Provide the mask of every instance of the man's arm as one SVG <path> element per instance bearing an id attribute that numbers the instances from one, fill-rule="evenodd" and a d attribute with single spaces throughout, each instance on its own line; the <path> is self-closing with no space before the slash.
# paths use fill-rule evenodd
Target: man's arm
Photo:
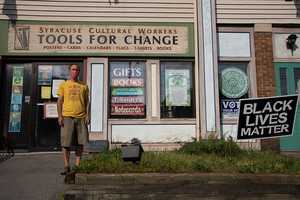
<path id="1" fill-rule="evenodd" d="M 90 96 L 86 95 L 84 100 L 85 104 L 86 116 L 85 123 L 87 127 L 90 123 L 90 104 L 89 97 Z"/>
<path id="2" fill-rule="evenodd" d="M 62 114 L 62 106 L 64 101 L 64 97 L 62 95 L 58 95 L 57 105 L 58 117 L 58 121 L 59 125 L 63 127 L 64 125 L 64 120 Z"/>

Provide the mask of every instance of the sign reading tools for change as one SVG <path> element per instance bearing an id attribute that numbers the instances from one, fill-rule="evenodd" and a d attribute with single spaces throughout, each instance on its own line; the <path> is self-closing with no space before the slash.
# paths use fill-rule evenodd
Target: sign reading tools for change
<path id="1" fill-rule="evenodd" d="M 294 124 L 297 107 L 298 95 L 286 95 L 288 96 L 271 97 L 267 98 L 247 99 L 240 99 L 239 114 L 237 132 L 237 140 L 250 139 L 258 139 L 278 137 L 289 136 L 293 135 Z"/>

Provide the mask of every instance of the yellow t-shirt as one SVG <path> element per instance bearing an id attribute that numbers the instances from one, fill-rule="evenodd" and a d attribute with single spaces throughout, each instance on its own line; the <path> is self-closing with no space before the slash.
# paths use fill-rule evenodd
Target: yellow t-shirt
<path id="1" fill-rule="evenodd" d="M 64 98 L 63 112 L 63 116 L 67 116 L 77 118 L 83 118 L 86 116 L 85 105 L 84 100 L 85 96 L 90 95 L 90 93 L 87 84 L 84 83 L 80 81 L 74 82 L 67 80 L 69 81 L 62 82 L 59 86 L 59 88 L 57 92 L 58 95 L 62 95 Z"/>

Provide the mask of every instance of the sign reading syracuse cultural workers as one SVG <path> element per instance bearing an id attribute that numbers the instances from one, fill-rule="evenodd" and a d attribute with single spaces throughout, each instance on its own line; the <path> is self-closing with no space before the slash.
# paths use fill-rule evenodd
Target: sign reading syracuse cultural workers
<path id="1" fill-rule="evenodd" d="M 165 70 L 166 100 L 166 106 L 190 106 L 190 87 L 189 78 L 190 80 L 189 74 L 189 70 Z"/>
<path id="2" fill-rule="evenodd" d="M 229 98 L 238 98 L 242 96 L 248 91 L 249 85 L 248 77 L 247 76 L 241 69 L 233 67 L 231 67 L 224 69 L 221 73 L 219 79 L 219 86 L 221 93 L 225 96 Z"/>
<path id="3" fill-rule="evenodd" d="M 267 98 L 249 99 L 240 99 L 240 105 L 238 122 L 237 133 L 237 140 L 248 139 L 256 139 L 269 138 L 276 137 L 289 136 L 293 135 L 294 124 L 297 105 L 298 99 L 298 95 L 286 95 L 288 96 L 271 97 Z"/>
<path id="4" fill-rule="evenodd" d="M 155 53 L 159 54 L 164 53 L 188 54 L 188 26 L 147 26 L 139 25 L 135 26 L 123 25 L 39 25 L 25 24 L 14 26 L 10 24 L 8 38 L 8 52 L 37 53 L 134 53 L 136 54 Z"/>
<path id="5" fill-rule="evenodd" d="M 145 113 L 144 104 L 112 104 L 111 107 L 111 115 L 144 115 Z"/>

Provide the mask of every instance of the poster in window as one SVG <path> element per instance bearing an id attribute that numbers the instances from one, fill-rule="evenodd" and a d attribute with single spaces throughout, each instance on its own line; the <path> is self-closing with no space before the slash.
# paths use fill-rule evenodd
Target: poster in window
<path id="1" fill-rule="evenodd" d="M 39 66 L 38 79 L 38 85 L 51 85 L 52 77 L 52 66 Z"/>
<path id="2" fill-rule="evenodd" d="M 166 95 L 166 106 L 190 106 L 190 84 L 189 80 L 190 80 L 189 74 L 189 70 L 172 70 L 166 69 L 165 71 L 165 75 Z"/>

